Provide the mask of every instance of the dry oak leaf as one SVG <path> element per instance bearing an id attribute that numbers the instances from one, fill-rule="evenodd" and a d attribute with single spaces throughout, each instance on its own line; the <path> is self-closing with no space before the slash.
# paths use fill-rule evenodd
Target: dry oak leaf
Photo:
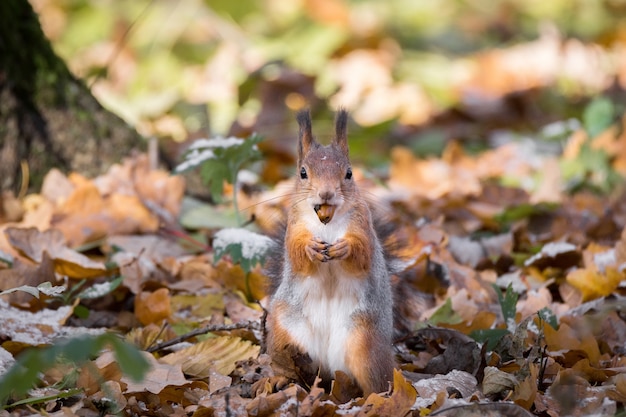
<path id="1" fill-rule="evenodd" d="M 558 330 L 553 329 L 551 326 L 544 326 L 544 336 L 548 351 L 555 353 L 560 352 L 579 351 L 584 353 L 587 357 L 591 365 L 597 365 L 601 355 L 597 341 L 592 333 L 588 323 L 581 318 L 567 317 L 562 317 Z M 569 319 L 570 323 L 565 321 Z"/>
<path id="2" fill-rule="evenodd" d="M 225 376 L 230 374 L 236 367 L 236 362 L 253 358 L 257 358 L 260 352 L 260 347 L 238 337 L 224 336 L 219 337 L 211 338 L 195 344 L 189 347 L 162 357 L 159 361 L 166 364 L 180 364 L 184 373 L 195 377 L 199 377 L 203 378 L 211 375 L 214 370 Z"/>
<path id="3" fill-rule="evenodd" d="M 386 398 L 379 394 L 373 393 L 368 396 L 360 411 L 356 416 L 404 416 L 409 413 L 415 403 L 417 396 L 417 392 L 411 383 L 404 378 L 400 370 L 394 368 L 394 373 L 393 392 L 390 397 Z"/>
<path id="4" fill-rule="evenodd" d="M 38 263 L 42 262 L 44 257 L 44 253 L 47 253 L 53 261 L 56 273 L 67 276 L 71 278 L 91 278 L 105 275 L 107 271 L 105 265 L 100 262 L 94 261 L 68 247 L 64 235 L 58 230 L 52 229 L 42 232 L 34 228 L 20 229 L 22 228 L 9 228 L 4 231 L 10 244 L 30 259 Z"/>

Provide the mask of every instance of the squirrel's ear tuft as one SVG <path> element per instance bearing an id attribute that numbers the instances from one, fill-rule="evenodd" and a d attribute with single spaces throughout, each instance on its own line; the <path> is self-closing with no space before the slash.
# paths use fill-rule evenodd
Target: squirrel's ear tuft
<path id="1" fill-rule="evenodd" d="M 348 154 L 347 129 L 348 112 L 344 109 L 340 108 L 337 114 L 336 119 L 335 125 L 336 135 L 334 142 L 347 156 Z"/>
<path id="2" fill-rule="evenodd" d="M 299 137 L 298 154 L 299 162 L 301 162 L 306 154 L 308 153 L 314 141 L 312 133 L 311 120 L 309 109 L 305 109 L 298 112 L 296 117 L 299 127 Z"/>

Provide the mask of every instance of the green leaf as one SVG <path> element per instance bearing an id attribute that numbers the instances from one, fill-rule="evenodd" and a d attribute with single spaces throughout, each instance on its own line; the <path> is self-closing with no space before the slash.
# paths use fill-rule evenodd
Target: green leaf
<path id="1" fill-rule="evenodd" d="M 460 315 L 453 310 L 450 297 L 448 298 L 443 305 L 436 310 L 431 316 L 428 321 L 436 325 L 439 324 L 457 324 L 462 323 L 462 319 Z"/>
<path id="2" fill-rule="evenodd" d="M 216 201 L 221 201 L 224 182 L 234 184 L 238 173 L 245 165 L 260 159 L 262 155 L 258 148 L 257 144 L 262 140 L 261 136 L 253 135 L 244 140 L 236 137 L 225 138 L 200 139 L 190 146 L 189 150 L 185 155 L 184 161 L 175 168 L 174 173 L 182 173 L 199 166 L 201 177 L 210 187 L 211 196 Z"/>
<path id="3" fill-rule="evenodd" d="M 543 308 L 537 312 L 538 316 L 544 321 L 548 323 L 553 329 L 558 329 L 558 321 L 557 317 L 552 310 L 547 307 Z"/>
<path id="4" fill-rule="evenodd" d="M 29 349 L 22 353 L 16 363 L 5 373 L 0 376 L 0 407 L 5 406 L 10 395 L 17 397 L 23 395 L 38 383 L 40 373 L 50 368 L 61 358 L 72 363 L 77 367 L 93 357 L 97 356 L 106 345 L 110 345 L 120 365 L 121 370 L 132 378 L 139 379 L 143 377 L 149 368 L 149 363 L 136 348 L 120 340 L 118 336 L 111 333 L 107 333 L 95 336 L 82 336 L 66 340 L 42 349 L 34 348 Z"/>
<path id="5" fill-rule="evenodd" d="M 475 340 L 480 343 L 487 343 L 487 350 L 494 350 L 500 340 L 505 336 L 511 333 L 506 329 L 484 329 L 482 330 L 475 330 L 470 332 L 469 336 Z"/>
<path id="6" fill-rule="evenodd" d="M 216 229 L 226 227 L 237 227 L 238 223 L 234 211 L 225 207 L 212 205 L 193 200 L 189 197 L 185 197 L 183 201 L 183 206 L 181 211 L 180 220 L 181 225 L 185 228 L 194 230 L 201 229 Z"/>
<path id="7" fill-rule="evenodd" d="M 109 282 L 106 282 L 99 284 L 94 285 L 84 290 L 79 294 L 78 293 L 78 298 L 83 299 L 94 299 L 102 297 L 114 291 L 123 281 L 123 277 L 120 276 Z"/>
<path id="8" fill-rule="evenodd" d="M 264 263 L 266 255 L 271 248 L 273 244 L 270 238 L 254 232 L 241 228 L 227 228 L 221 230 L 215 234 L 213 243 L 214 253 L 214 259 L 216 262 L 225 255 L 229 255 L 234 263 L 239 263 L 246 273 L 250 272 L 255 265 Z"/>
<path id="9" fill-rule="evenodd" d="M 110 341 L 114 351 L 115 356 L 122 371 L 126 374 L 133 380 L 137 382 L 141 380 L 150 367 L 149 362 L 137 348 L 117 338 L 115 338 Z"/>
<path id="10" fill-rule="evenodd" d="M 501 289 L 497 285 L 493 284 L 493 287 L 498 297 L 499 302 L 505 323 L 510 331 L 515 325 L 516 306 L 519 296 L 518 294 L 513 291 L 512 283 L 508 285 L 503 296 Z"/>
<path id="11" fill-rule="evenodd" d="M 615 112 L 615 108 L 611 100 L 605 97 L 596 97 L 587 105 L 583 113 L 583 125 L 590 138 L 594 138 L 613 124 Z"/>
<path id="12" fill-rule="evenodd" d="M 555 203 L 548 203 L 530 204 L 526 203 L 515 206 L 509 207 L 505 209 L 497 215 L 495 216 L 495 220 L 501 223 L 509 223 L 535 215 L 546 214 L 553 212 L 560 206 Z"/>
<path id="13" fill-rule="evenodd" d="M 73 312 L 75 316 L 81 319 L 85 319 L 89 317 L 90 313 L 90 310 L 86 307 L 80 304 L 75 306 Z"/>

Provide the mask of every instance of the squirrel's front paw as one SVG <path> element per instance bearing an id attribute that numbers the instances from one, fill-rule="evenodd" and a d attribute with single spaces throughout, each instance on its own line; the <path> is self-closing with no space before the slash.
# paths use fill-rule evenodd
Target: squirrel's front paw
<path id="1" fill-rule="evenodd" d="M 329 245 L 325 242 L 318 238 L 312 238 L 309 242 L 305 247 L 305 251 L 310 260 L 313 261 L 328 262 L 331 258 L 329 255 Z"/>
<path id="2" fill-rule="evenodd" d="M 327 253 L 330 259 L 343 260 L 347 258 L 350 252 L 350 247 L 348 241 L 344 239 L 339 239 L 327 248 Z"/>

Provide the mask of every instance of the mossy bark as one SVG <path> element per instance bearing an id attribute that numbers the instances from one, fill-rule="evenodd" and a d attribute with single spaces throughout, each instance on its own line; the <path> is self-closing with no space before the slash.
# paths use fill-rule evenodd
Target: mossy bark
<path id="1" fill-rule="evenodd" d="M 37 15 L 27 0 L 1 0 L 0 5 L 0 188 L 15 190 L 23 186 L 25 172 L 29 177 L 28 187 L 35 189 L 39 187 L 44 176 L 53 166 L 65 171 L 75 171 L 90 176 L 98 174 L 136 148 L 143 148 L 145 144 L 135 130 L 118 117 L 104 109 L 93 96 L 85 84 L 72 75 L 63 61 L 55 53 L 41 29 Z"/>

